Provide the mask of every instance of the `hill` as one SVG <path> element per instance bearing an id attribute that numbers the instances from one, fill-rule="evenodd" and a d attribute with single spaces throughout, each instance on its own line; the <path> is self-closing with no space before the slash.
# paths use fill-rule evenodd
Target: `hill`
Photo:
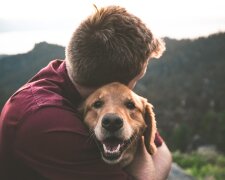
<path id="1" fill-rule="evenodd" d="M 136 90 L 139 94 L 148 98 L 150 102 L 154 105 L 159 129 L 172 150 L 180 149 L 182 151 L 186 151 L 194 149 L 198 146 L 204 144 L 215 144 L 220 150 L 225 152 L 224 140 L 225 128 L 225 103 L 224 99 L 225 95 L 225 32 L 211 35 L 211 36 L 192 40 L 188 39 L 178 40 L 165 38 L 167 50 L 160 60 L 151 60 L 149 66 L 146 76 L 137 84 Z M 2 57 L 0 60 L 0 109 L 11 94 L 18 88 L 27 81 L 41 68 L 48 64 L 51 59 L 64 59 L 64 47 L 43 42 L 35 45 L 34 49 L 28 53 Z"/>
<path id="2" fill-rule="evenodd" d="M 193 40 L 188 39 L 179 41 L 167 38 L 165 39 L 167 50 L 160 60 L 152 60 L 149 65 L 148 71 L 146 75 L 139 84 L 136 90 L 142 95 L 145 96 L 154 104 L 159 126 L 171 147 L 173 149 L 179 149 L 184 151 L 189 149 L 193 149 L 197 146 L 207 144 L 215 144 L 220 150 L 225 151 L 224 141 L 225 127 L 225 100 L 224 102 L 225 93 L 225 33 L 218 33 L 205 38 L 200 38 Z"/>
<path id="3" fill-rule="evenodd" d="M 64 50 L 65 48 L 61 46 L 49 44 L 45 42 L 41 42 L 41 43 L 36 44 L 32 50 L 27 53 L 23 54 L 12 55 L 4 56 L 0 59 L 1 66 L 0 67 L 0 109 L 2 109 L 3 104 L 4 104 L 11 94 L 15 92 L 19 87 L 25 83 L 36 73 L 43 67 L 47 65 L 52 59 L 64 59 Z"/>

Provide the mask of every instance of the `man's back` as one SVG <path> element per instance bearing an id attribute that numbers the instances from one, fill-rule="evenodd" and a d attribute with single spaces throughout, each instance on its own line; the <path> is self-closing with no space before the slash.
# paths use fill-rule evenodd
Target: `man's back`
<path id="1" fill-rule="evenodd" d="M 89 136 L 87 128 L 83 124 L 77 109 L 82 99 L 67 75 L 64 61 L 52 61 L 47 67 L 43 69 L 26 84 L 15 93 L 7 102 L 2 111 L 0 119 L 0 159 L 0 179 L 78 179 L 126 179 L 127 175 L 118 166 L 110 166 L 102 162 L 99 151 L 94 142 Z"/>

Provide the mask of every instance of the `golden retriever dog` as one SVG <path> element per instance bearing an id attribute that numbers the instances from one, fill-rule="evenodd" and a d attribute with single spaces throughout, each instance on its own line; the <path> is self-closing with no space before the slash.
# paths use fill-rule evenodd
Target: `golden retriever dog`
<path id="1" fill-rule="evenodd" d="M 122 84 L 116 82 L 104 86 L 98 89 L 87 98 L 82 107 L 82 110 L 84 114 L 84 121 L 90 130 L 92 136 L 94 137 L 101 152 L 102 158 L 105 162 L 111 164 L 115 164 L 119 163 L 123 167 L 129 164 L 133 159 L 137 148 L 138 142 L 142 135 L 144 136 L 144 143 L 147 150 L 150 154 L 154 153 L 156 149 L 154 142 L 155 135 L 156 131 L 156 126 L 155 115 L 152 109 L 153 107 L 146 99 L 136 94 L 126 86 Z"/>

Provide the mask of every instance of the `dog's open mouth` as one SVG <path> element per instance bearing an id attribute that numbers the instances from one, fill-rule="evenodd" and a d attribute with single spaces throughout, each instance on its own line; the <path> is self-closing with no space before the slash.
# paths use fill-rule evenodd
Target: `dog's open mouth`
<path id="1" fill-rule="evenodd" d="M 129 145 L 133 142 L 134 138 L 132 137 L 128 140 L 122 140 L 116 137 L 110 137 L 100 142 L 99 140 L 98 143 L 101 150 L 102 154 L 104 157 L 106 159 L 111 161 L 119 159 L 123 152 L 123 151 L 127 149 Z"/>

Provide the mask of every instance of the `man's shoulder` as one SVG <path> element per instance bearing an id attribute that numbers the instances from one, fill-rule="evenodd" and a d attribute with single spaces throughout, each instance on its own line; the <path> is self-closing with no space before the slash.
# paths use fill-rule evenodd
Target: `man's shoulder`
<path id="1" fill-rule="evenodd" d="M 65 64 L 61 61 L 54 61 L 44 68 L 37 73 L 32 79 L 13 94 L 9 99 L 3 108 L 1 115 L 1 119 L 3 119 L 5 123 L 13 121 L 13 124 L 16 125 L 20 124 L 24 122 L 29 118 L 33 118 L 35 114 L 43 113 L 46 115 L 41 119 L 48 117 L 49 121 L 53 121 L 53 119 L 60 119 L 62 122 L 64 118 L 59 115 L 68 116 L 67 120 L 69 121 L 73 118 L 80 126 L 80 118 L 78 110 L 77 112 L 78 107 L 82 100 L 79 94 L 74 87 L 67 76 L 65 68 Z"/>
<path id="2" fill-rule="evenodd" d="M 40 108 L 35 109 L 33 112 L 24 119 L 21 125 L 19 125 L 19 129 L 24 127 L 30 129 L 29 131 L 33 129 L 33 130 L 38 132 L 55 133 L 73 133 L 88 136 L 88 130 L 84 124 L 82 120 L 82 116 L 80 115 L 78 111 L 73 111 L 69 109 L 63 107 L 57 106 L 40 106 Z"/>
<path id="3" fill-rule="evenodd" d="M 50 62 L 47 66 L 42 69 L 27 83 L 19 89 L 16 93 L 12 95 L 8 102 L 11 103 L 16 103 L 17 106 L 23 102 L 23 104 L 28 103 L 30 108 L 34 108 L 42 106 L 54 106 L 75 109 L 81 102 L 80 94 L 78 93 L 67 75 L 64 61 L 56 60 Z"/>
<path id="4" fill-rule="evenodd" d="M 41 108 L 43 108 L 49 106 L 61 108 L 68 108 L 63 96 L 55 90 L 54 92 L 53 89 L 53 85 L 47 83 L 49 82 L 41 82 L 35 83 L 37 82 L 32 82 L 26 84 L 16 91 L 8 100 L 3 108 L 3 112 L 6 111 L 11 114 L 16 114 L 18 119 L 23 118 L 19 115 L 23 116 L 28 113 L 32 113 L 37 110 Z M 45 85 L 41 84 L 38 83 L 45 83 Z M 57 89 L 56 85 L 54 88 Z"/>
<path id="5" fill-rule="evenodd" d="M 51 91 L 52 90 L 44 87 L 39 87 L 30 83 L 28 83 L 22 87 L 15 93 L 11 96 L 5 105 L 2 111 L 1 116 L 5 121 L 15 121 L 14 123 L 19 125 L 25 123 L 34 123 L 35 120 L 39 123 L 47 123 L 52 124 L 53 122 L 55 126 L 62 126 L 75 127 L 80 132 L 84 132 L 83 126 L 82 117 L 79 112 L 77 107 L 73 107 L 70 102 L 59 93 Z"/>

